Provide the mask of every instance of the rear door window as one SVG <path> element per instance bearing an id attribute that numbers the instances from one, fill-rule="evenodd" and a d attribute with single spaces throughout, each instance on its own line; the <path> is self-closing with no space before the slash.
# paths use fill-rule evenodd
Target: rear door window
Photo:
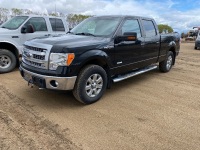
<path id="1" fill-rule="evenodd" d="M 144 28 L 146 35 L 146 37 L 150 37 L 155 36 L 157 35 L 156 30 L 154 24 L 151 20 L 142 20 Z"/>
<path id="2" fill-rule="evenodd" d="M 65 31 L 65 28 L 63 23 L 61 19 L 53 18 L 51 18 L 49 19 L 52 27 L 53 32 L 54 31 Z"/>

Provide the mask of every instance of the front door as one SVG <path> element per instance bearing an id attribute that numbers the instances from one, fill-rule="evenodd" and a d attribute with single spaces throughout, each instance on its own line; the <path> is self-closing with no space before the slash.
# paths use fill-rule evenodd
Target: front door
<path id="1" fill-rule="evenodd" d="M 31 24 L 33 28 L 34 32 L 35 33 L 29 33 L 21 34 L 20 40 L 21 44 L 22 45 L 23 45 L 25 41 L 35 38 L 39 37 L 48 36 L 49 33 L 47 27 L 45 19 L 42 17 L 33 17 L 31 18 L 26 22 L 24 26 L 26 27 L 27 25 Z"/>
<path id="2" fill-rule="evenodd" d="M 136 32 L 137 34 L 137 40 L 135 41 L 122 41 L 119 43 L 115 43 L 115 68 L 114 70 L 115 74 L 119 74 L 124 73 L 131 70 L 138 68 L 142 60 L 142 56 L 144 52 L 144 47 L 143 45 L 144 41 L 144 37 L 142 37 L 141 26 L 140 28 L 139 20 L 136 18 L 127 18 L 123 23 L 118 32 L 118 36 L 122 35 L 126 32 Z"/>

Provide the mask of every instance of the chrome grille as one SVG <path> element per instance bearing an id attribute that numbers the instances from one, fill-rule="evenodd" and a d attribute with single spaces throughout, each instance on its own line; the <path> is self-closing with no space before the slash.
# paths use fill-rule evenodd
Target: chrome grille
<path id="1" fill-rule="evenodd" d="M 42 66 L 43 64 L 35 62 L 29 60 L 24 58 L 25 62 L 29 65 L 37 67 L 42 68 Z"/>
<path id="2" fill-rule="evenodd" d="M 41 55 L 33 54 L 33 57 L 34 59 L 45 60 L 45 55 Z"/>
<path id="3" fill-rule="evenodd" d="M 50 50 L 52 46 L 50 45 L 34 43 L 27 41 L 25 44 L 23 49 L 22 62 L 30 66 L 32 66 L 38 68 L 44 69 L 48 69 L 48 58 Z"/>
<path id="4" fill-rule="evenodd" d="M 40 52 L 44 52 L 48 49 L 36 48 L 38 47 L 26 46 L 27 45 L 23 46 L 27 49 L 34 51 Z"/>

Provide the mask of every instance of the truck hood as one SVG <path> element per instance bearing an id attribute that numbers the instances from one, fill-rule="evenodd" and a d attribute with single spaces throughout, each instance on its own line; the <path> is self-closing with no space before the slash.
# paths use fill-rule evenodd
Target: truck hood
<path id="1" fill-rule="evenodd" d="M 2 28 L 0 28 L 0 35 L 4 34 L 8 34 L 9 32 L 9 35 L 12 31 L 8 29 Z"/>
<path id="2" fill-rule="evenodd" d="M 66 52 L 73 51 L 73 50 L 78 48 L 83 50 L 84 49 L 90 50 L 91 49 L 98 49 L 107 44 L 110 40 L 109 38 L 99 37 L 90 36 L 80 35 L 79 35 L 68 34 L 57 37 L 53 37 L 45 38 L 35 39 L 30 42 L 52 45 L 53 47 L 51 51 L 52 52 Z"/>

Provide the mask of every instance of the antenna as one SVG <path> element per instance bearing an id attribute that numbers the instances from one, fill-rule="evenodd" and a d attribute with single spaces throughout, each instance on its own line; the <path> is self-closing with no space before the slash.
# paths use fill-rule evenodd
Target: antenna
<path id="1" fill-rule="evenodd" d="M 57 23 L 56 20 L 58 19 L 55 18 L 55 32 L 57 32 Z M 55 6 L 55 17 L 57 16 L 56 13 L 57 13 L 56 10 L 56 3 Z"/>

